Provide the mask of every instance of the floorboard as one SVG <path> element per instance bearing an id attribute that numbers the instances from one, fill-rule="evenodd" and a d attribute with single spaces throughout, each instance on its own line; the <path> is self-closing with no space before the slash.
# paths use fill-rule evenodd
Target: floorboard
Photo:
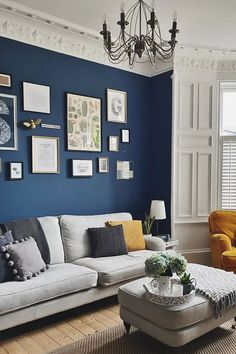
<path id="1" fill-rule="evenodd" d="M 85 337 L 118 325 L 121 321 L 119 315 L 119 306 L 117 302 L 117 297 L 112 297 L 107 299 L 106 299 L 59 314 L 52 316 L 4 331 L 0 333 L 0 354 L 44 354 L 56 349 L 84 338 Z"/>

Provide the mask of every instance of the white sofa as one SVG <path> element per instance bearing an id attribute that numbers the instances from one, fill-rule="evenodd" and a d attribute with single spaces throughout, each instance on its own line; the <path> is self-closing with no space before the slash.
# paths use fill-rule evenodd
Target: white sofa
<path id="1" fill-rule="evenodd" d="M 128 213 L 115 213 L 102 215 L 88 216 L 65 215 L 58 217 L 43 217 L 39 219 L 47 239 L 51 255 L 51 264 L 49 270 L 30 280 L 22 282 L 13 281 L 0 283 L 0 331 L 5 329 L 79 306 L 116 294 L 120 286 L 132 279 L 144 277 L 144 260 L 155 252 L 165 250 L 165 244 L 161 239 L 148 236 L 145 237 L 146 245 L 146 250 L 130 252 L 126 255 L 111 257 L 92 258 L 86 230 L 90 227 L 103 227 L 108 220 L 131 220 L 132 216 Z"/>

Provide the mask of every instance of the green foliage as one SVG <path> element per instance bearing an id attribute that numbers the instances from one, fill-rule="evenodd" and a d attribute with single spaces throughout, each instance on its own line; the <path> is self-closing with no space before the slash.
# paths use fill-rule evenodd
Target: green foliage
<path id="1" fill-rule="evenodd" d="M 186 273 L 186 271 L 180 279 L 181 280 L 181 284 L 186 285 L 190 284 L 191 283 L 190 278 L 191 274 L 190 273 Z"/>
<path id="2" fill-rule="evenodd" d="M 149 235 L 151 232 L 152 226 L 155 220 L 155 217 L 151 218 L 151 216 L 150 215 L 145 213 L 145 218 L 143 222 L 143 230 L 144 234 L 145 234 Z"/>
<path id="3" fill-rule="evenodd" d="M 186 258 L 180 255 L 172 255 L 168 253 L 164 252 L 160 253 L 152 256 L 145 260 L 145 270 L 146 274 L 150 277 L 154 277 L 155 278 L 161 276 L 172 276 L 174 272 L 175 273 L 180 276 L 180 275 L 184 273 L 186 269 L 187 262 Z"/>

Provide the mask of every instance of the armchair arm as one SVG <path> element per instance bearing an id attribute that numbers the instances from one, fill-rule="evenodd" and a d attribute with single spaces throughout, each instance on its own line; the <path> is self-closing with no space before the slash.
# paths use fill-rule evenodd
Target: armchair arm
<path id="1" fill-rule="evenodd" d="M 159 251 L 165 251 L 166 247 L 165 242 L 159 237 L 155 237 L 147 235 L 144 236 L 146 247 L 148 250 Z"/>
<path id="2" fill-rule="evenodd" d="M 220 268 L 222 268 L 221 259 L 221 254 L 226 251 L 230 251 L 232 248 L 231 242 L 230 238 L 227 235 L 223 234 L 214 234 L 210 233 L 209 235 L 211 246 L 212 265 L 215 267 Z"/>

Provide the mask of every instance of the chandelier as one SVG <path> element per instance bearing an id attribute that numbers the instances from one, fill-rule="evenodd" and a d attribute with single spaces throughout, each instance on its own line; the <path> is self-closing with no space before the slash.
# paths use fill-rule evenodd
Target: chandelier
<path id="1" fill-rule="evenodd" d="M 151 7 L 142 0 L 138 0 L 125 14 L 123 5 L 120 14 L 120 19 L 117 23 L 120 27 L 120 31 L 119 35 L 115 41 L 112 41 L 111 33 L 108 29 L 106 20 L 104 20 L 103 29 L 100 33 L 103 37 L 104 43 L 104 48 L 111 62 L 118 63 L 128 60 L 131 68 L 133 67 L 135 62 L 149 62 L 154 66 L 157 58 L 162 61 L 167 61 L 172 58 L 176 42 L 176 35 L 179 31 L 177 28 L 177 20 L 176 11 L 174 14 L 172 29 L 169 30 L 171 37 L 169 41 L 164 40 L 161 35 L 160 25 L 155 13 L 154 6 L 154 0 Z"/>

